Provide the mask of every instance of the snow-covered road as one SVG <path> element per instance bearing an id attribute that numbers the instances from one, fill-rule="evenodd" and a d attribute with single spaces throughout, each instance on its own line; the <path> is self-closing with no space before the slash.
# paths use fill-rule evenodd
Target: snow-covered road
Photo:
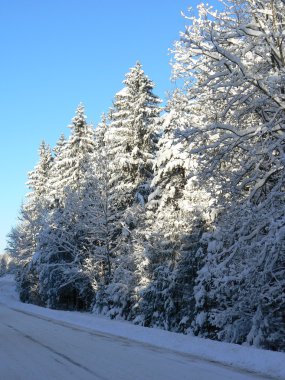
<path id="1" fill-rule="evenodd" d="M 15 282 L 12 274 L 0 278 L 0 380 L 74 380 L 96 379 L 125 380 L 165 380 L 169 379 L 182 380 L 215 380 L 274 379 L 285 380 L 285 353 L 275 352 L 204 339 L 188 335 L 178 334 L 158 329 L 152 329 L 134 325 L 126 321 L 114 320 L 88 313 L 61 311 L 21 303 L 15 288 Z"/>
<path id="2" fill-rule="evenodd" d="M 0 303 L 0 380 L 74 380 L 87 380 L 91 379 L 110 380 L 174 380 L 204 380 L 219 380 L 223 379 L 238 380 L 262 379 L 258 377 L 244 372 L 238 372 L 229 368 L 193 358 L 189 355 L 133 341 L 132 340 L 94 331 L 64 322 L 53 320 L 44 316 L 34 315 L 26 311 L 17 310 Z"/>

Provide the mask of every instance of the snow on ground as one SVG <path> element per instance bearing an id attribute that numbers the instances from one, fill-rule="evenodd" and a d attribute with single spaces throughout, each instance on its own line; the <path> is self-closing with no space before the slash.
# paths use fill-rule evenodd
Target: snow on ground
<path id="1" fill-rule="evenodd" d="M 15 288 L 13 276 L 10 275 L 0 278 L 0 303 L 3 303 L 15 309 L 46 317 L 53 320 L 67 322 L 71 324 L 99 332 L 129 339 L 191 355 L 197 358 L 233 367 L 237 369 L 246 370 L 272 378 L 285 379 L 285 354 L 232 344 L 219 342 L 170 332 L 157 329 L 148 328 L 137 326 L 125 321 L 110 320 L 104 317 L 92 315 L 88 313 L 73 312 L 52 310 L 28 304 L 24 304 L 19 301 Z"/>

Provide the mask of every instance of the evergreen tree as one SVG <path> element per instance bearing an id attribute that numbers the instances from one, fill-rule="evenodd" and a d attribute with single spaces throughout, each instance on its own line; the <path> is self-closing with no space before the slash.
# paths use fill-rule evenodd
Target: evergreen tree
<path id="1" fill-rule="evenodd" d="M 93 248 L 95 244 L 94 220 L 90 216 L 94 210 L 94 200 L 97 193 L 97 188 L 93 166 L 95 147 L 93 126 L 87 124 L 83 105 L 80 104 L 70 126 L 72 133 L 67 142 L 62 136 L 55 149 L 55 156 L 53 169 L 50 176 L 49 183 L 51 189 L 50 200 L 51 208 L 39 237 L 37 247 L 37 253 L 34 257 L 33 264 L 39 277 L 39 295 L 42 302 L 50 307 L 84 309 L 90 308 L 96 286 L 94 276 L 89 273 L 91 266 L 86 264 L 93 258 Z"/>
<path id="2" fill-rule="evenodd" d="M 84 112 L 84 107 L 81 103 L 76 110 L 76 116 L 72 119 L 72 123 L 69 127 L 71 130 L 71 137 L 65 142 L 63 138 L 59 141 L 52 171 L 50 178 L 49 184 L 51 191 L 51 201 L 56 205 L 64 203 L 65 196 L 65 192 L 69 190 L 77 190 L 84 185 L 85 174 L 92 162 L 95 149 L 94 134 L 94 130 L 92 126 L 87 124 Z"/>
<path id="3" fill-rule="evenodd" d="M 46 199 L 48 192 L 47 182 L 50 175 L 50 173 L 53 163 L 53 159 L 50 147 L 43 141 L 40 146 L 39 152 L 40 160 L 38 165 L 28 175 L 28 180 L 27 185 L 31 191 L 28 195 L 29 203 L 37 204 Z"/>
<path id="4" fill-rule="evenodd" d="M 137 285 L 140 280 L 140 269 L 143 258 L 139 252 L 138 231 L 141 219 L 138 214 L 143 214 L 153 174 L 152 168 L 156 150 L 157 132 L 160 121 L 159 115 L 160 111 L 159 103 L 161 102 L 159 98 L 153 94 L 154 83 L 144 74 L 140 63 L 137 63 L 126 76 L 124 89 L 116 94 L 114 105 L 109 114 L 109 122 L 104 139 L 108 152 L 108 171 L 109 175 L 108 186 L 110 186 L 111 202 L 117 210 L 113 215 L 113 223 L 118 226 L 116 234 L 113 240 L 114 250 L 112 281 L 101 290 L 105 301 L 104 312 L 114 317 L 120 315 L 130 319 L 135 318 L 131 308 L 136 302 Z"/>
<path id="5" fill-rule="evenodd" d="M 189 100 L 183 93 L 176 91 L 168 105 L 168 111 L 163 124 L 163 135 L 159 142 L 159 148 L 154 167 L 154 177 L 152 183 L 152 192 L 147 206 L 145 244 L 145 255 L 148 261 L 146 269 L 149 285 L 142 290 L 142 297 L 140 301 L 140 317 L 144 324 L 172 330 L 185 331 L 190 326 L 194 313 L 194 294 L 193 289 L 199 263 L 199 255 L 196 254 L 199 238 L 209 220 L 208 210 L 210 206 L 209 194 L 195 183 L 195 175 L 197 171 L 197 160 L 192 155 L 189 159 L 190 146 L 183 136 L 193 118 L 189 111 Z"/>
<path id="6" fill-rule="evenodd" d="M 94 195 L 94 189 L 90 187 L 90 177 L 85 188 L 78 191 L 69 190 L 65 195 L 65 203 L 63 207 L 55 208 L 51 211 L 42 230 L 38 240 L 37 253 L 33 259 L 33 264 L 38 274 L 39 280 L 39 294 L 41 302 L 48 307 L 60 309 L 69 309 L 86 310 L 90 309 L 93 301 L 97 284 L 96 274 L 98 271 L 98 264 L 94 257 L 94 246 L 98 243 L 96 239 L 97 223 L 94 213 L 96 209 L 97 199 Z"/>
<path id="7" fill-rule="evenodd" d="M 59 139 L 56 145 L 53 149 L 53 150 L 55 157 L 57 157 L 61 154 L 64 149 L 64 147 L 66 143 L 67 142 L 65 137 L 64 134 L 62 134 Z"/>
<path id="8" fill-rule="evenodd" d="M 27 201 L 22 205 L 20 213 L 19 222 L 17 227 L 13 228 L 9 236 L 8 245 L 7 250 L 11 256 L 15 258 L 20 267 L 28 263 L 35 251 L 36 245 L 36 239 L 41 227 L 41 221 L 46 205 L 45 201 L 48 193 L 47 183 L 52 165 L 53 161 L 50 148 L 45 142 L 42 142 L 39 151 L 40 161 L 28 175 L 28 181 L 27 183 L 31 191 L 27 196 Z"/>
<path id="9" fill-rule="evenodd" d="M 149 185 L 152 178 L 152 169 L 154 156 L 156 151 L 157 131 L 161 109 L 158 105 L 161 101 L 158 97 L 153 94 L 154 83 L 145 75 L 139 62 L 126 75 L 124 82 L 125 86 L 121 91 L 116 94 L 114 105 L 110 112 L 110 123 L 107 134 L 106 139 L 110 149 L 112 180 L 119 194 L 118 201 L 124 208 L 133 204 L 135 200 L 143 204 L 147 198 L 149 190 Z"/>
<path id="10" fill-rule="evenodd" d="M 47 206 L 48 188 L 47 184 L 53 162 L 50 147 L 44 142 L 40 145 L 39 154 L 40 158 L 39 162 L 35 167 L 28 175 L 28 185 L 31 191 L 27 197 L 27 201 L 23 205 L 20 212 L 19 222 L 17 226 L 13 228 L 9 236 L 8 245 L 7 250 L 18 268 L 18 273 L 16 278 L 20 292 L 20 297 L 23 301 L 32 300 L 36 291 L 37 286 L 36 284 L 37 280 L 30 269 L 31 260 L 36 251 L 38 236 L 42 228 L 43 221 L 47 212 Z"/>
<path id="11" fill-rule="evenodd" d="M 92 242 L 88 212 L 92 210 L 91 205 L 89 210 L 84 202 L 84 198 L 88 199 L 87 194 L 92 193 L 93 172 L 92 163 L 95 147 L 93 127 L 87 125 L 83 106 L 79 105 L 71 126 L 72 134 L 67 142 L 62 136 L 55 149 L 55 156 L 52 167 L 48 165 L 50 155 L 44 154 L 46 150 L 44 144 L 41 150 L 43 158 L 39 165 L 30 177 L 29 185 L 33 187 L 34 191 L 29 198 L 33 201 L 40 217 L 36 222 L 36 234 L 33 234 L 33 244 L 30 250 L 29 262 L 21 274 L 19 286 L 21 300 L 60 308 L 71 304 L 67 307 L 82 308 L 89 308 L 92 301 L 93 287 L 92 280 L 83 269 L 92 250 Z M 31 201 L 25 205 L 25 212 L 31 224 Z M 86 298 L 82 298 L 82 289 L 87 290 Z M 41 180 L 41 173 L 46 173 L 45 181 Z M 27 230 L 31 235 L 31 228 L 27 225 Z M 24 242 L 25 250 L 28 246 L 27 242 Z M 82 301 L 75 302 L 76 297 Z M 48 174 L 45 168 L 49 167 Z M 18 232 L 15 236 L 19 236 Z M 19 247 L 19 243 L 15 244 Z"/>
<path id="12" fill-rule="evenodd" d="M 97 191 L 98 206 L 96 210 L 96 216 L 98 223 L 97 232 L 98 230 L 98 243 L 96 247 L 100 257 L 102 258 L 102 264 L 103 274 L 101 278 L 101 284 L 105 285 L 110 282 L 112 271 L 112 258 L 114 254 L 113 250 L 118 229 L 116 222 L 116 217 L 117 211 L 113 201 L 114 194 L 110 182 L 111 180 L 109 167 L 110 163 L 109 150 L 105 140 L 105 136 L 107 131 L 107 119 L 104 113 L 101 121 L 96 129 L 95 136 L 96 154 L 94 162 L 95 173 L 98 180 L 97 185 Z"/>

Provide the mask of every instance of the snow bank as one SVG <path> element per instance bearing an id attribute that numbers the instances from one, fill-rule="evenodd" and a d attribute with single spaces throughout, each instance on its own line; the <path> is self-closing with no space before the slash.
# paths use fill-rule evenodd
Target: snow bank
<path id="1" fill-rule="evenodd" d="M 253 372 L 272 378 L 285 379 L 285 354 L 276 352 L 241 346 L 234 344 L 224 343 L 170 332 L 157 329 L 152 329 L 134 325 L 125 321 L 121 321 L 111 320 L 104 317 L 96 316 L 86 313 L 62 311 L 47 309 L 32 305 L 19 302 L 15 287 L 13 276 L 0 277 L 0 302 L 16 309 L 58 321 L 70 323 L 74 325 L 100 332 L 126 338 L 167 349 L 194 356 L 201 359 L 226 365 L 236 368 Z"/>

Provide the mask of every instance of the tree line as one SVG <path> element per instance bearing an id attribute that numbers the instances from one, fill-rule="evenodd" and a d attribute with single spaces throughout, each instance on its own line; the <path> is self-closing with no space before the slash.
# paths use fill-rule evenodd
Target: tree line
<path id="1" fill-rule="evenodd" d="M 173 77 L 181 84 L 169 98 L 163 111 L 160 99 L 153 93 L 154 85 L 138 62 L 126 75 L 123 89 L 115 95 L 114 104 L 95 129 L 87 123 L 83 105 L 79 105 L 70 126 L 71 134 L 67 140 L 63 135 L 52 150 L 44 141 L 39 150 L 39 163 L 28 176 L 29 193 L 21 210 L 18 225 L 10 232 L 7 251 L 18 269 L 16 279 L 21 300 L 52 308 L 79 310 L 89 310 L 115 318 L 124 318 L 137 324 L 191 334 L 229 342 L 250 344 L 274 350 L 285 351 L 285 205 L 284 201 L 285 93 L 285 3 L 281 0 L 233 0 L 218 11 L 207 5 L 200 4 L 197 16 L 185 16 L 189 24 L 173 47 Z"/>

